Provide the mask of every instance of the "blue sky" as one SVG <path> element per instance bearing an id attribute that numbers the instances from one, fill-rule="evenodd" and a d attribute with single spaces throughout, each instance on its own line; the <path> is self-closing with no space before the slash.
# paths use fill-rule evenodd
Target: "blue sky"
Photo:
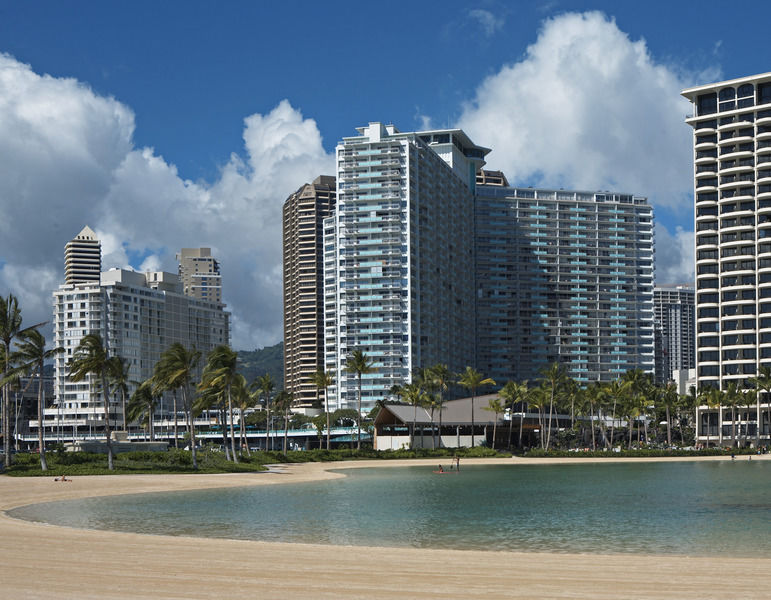
<path id="1" fill-rule="evenodd" d="M 0 161 L 0 203 L 13 232 L 0 247 L 0 288 L 21 295 L 33 319 L 50 313 L 50 292 L 61 278 L 61 247 L 87 222 L 104 238 L 107 265 L 174 269 L 174 252 L 181 246 L 210 245 L 220 252 L 225 272 L 225 298 L 235 315 L 234 346 L 250 348 L 280 340 L 280 249 L 275 231 L 284 197 L 318 172 L 331 170 L 334 144 L 370 120 L 392 122 L 403 130 L 461 125 L 478 144 L 493 147 L 489 166 L 503 169 L 516 184 L 620 190 L 650 196 L 657 215 L 657 278 L 663 283 L 685 278 L 692 255 L 690 131 L 682 121 L 689 107 L 677 94 L 683 86 L 771 71 L 766 40 L 771 8 L 762 3 L 737 3 L 728 13 L 725 2 L 477 2 L 281 2 L 30 2 L 0 2 L 0 50 L 6 75 L 0 91 Z M 29 248 L 32 227 L 44 230 L 41 248 Z M 22 285 L 21 272 L 35 268 L 39 283 Z"/>

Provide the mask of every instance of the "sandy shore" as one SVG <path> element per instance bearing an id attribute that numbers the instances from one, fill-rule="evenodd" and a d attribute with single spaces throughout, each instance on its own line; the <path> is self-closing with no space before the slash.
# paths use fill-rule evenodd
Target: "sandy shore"
<path id="1" fill-rule="evenodd" d="M 662 555 L 580 555 L 349 547 L 190 538 L 73 529 L 26 522 L 10 518 L 3 511 L 30 503 L 91 496 L 300 482 L 341 476 L 327 470 L 370 466 L 435 465 L 434 459 L 425 461 L 363 462 L 289 465 L 278 472 L 254 474 L 194 475 L 155 475 L 76 477 L 72 483 L 57 483 L 51 478 L 0 478 L 0 598 L 158 598 L 346 598 L 391 599 L 414 598 L 574 598 L 597 599 L 640 598 L 769 598 L 768 575 L 771 569 L 771 558 L 714 558 Z M 516 464 L 542 464 L 544 459 L 509 459 Z M 505 461 L 466 460 L 461 465 Z M 584 459 L 547 460 L 550 465 Z M 695 460 L 727 460 L 723 457 L 703 457 Z"/>

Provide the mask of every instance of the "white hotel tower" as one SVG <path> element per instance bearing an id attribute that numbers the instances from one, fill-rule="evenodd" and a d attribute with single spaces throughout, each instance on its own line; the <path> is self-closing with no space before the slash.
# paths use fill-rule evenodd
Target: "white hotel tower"
<path id="1" fill-rule="evenodd" d="M 337 175 L 337 211 L 324 221 L 324 272 L 325 368 L 335 372 L 335 385 L 328 390 L 331 409 L 357 407 L 357 377 L 345 371 L 347 358 L 353 350 L 361 349 L 374 364 L 374 371 L 362 377 L 362 409 L 369 410 L 378 399 L 385 399 L 392 385 L 409 382 L 417 368 L 443 363 L 453 371 L 461 371 L 475 360 L 473 256 L 473 213 L 475 178 L 489 150 L 474 144 L 461 129 L 400 133 L 393 125 L 371 124 L 357 129 L 359 136 L 346 138 L 336 147 Z"/>
<path id="2" fill-rule="evenodd" d="M 696 243 L 697 375 L 699 389 L 710 386 L 724 390 L 729 383 L 735 382 L 742 387 L 749 387 L 760 366 L 771 366 L 771 72 L 687 89 L 681 93 L 693 103 L 694 114 L 686 120 L 694 129 L 694 159 Z M 769 394 L 763 394 L 758 408 L 739 410 L 737 429 L 754 441 L 760 423 L 760 444 L 769 441 Z M 730 435 L 731 411 L 701 406 L 697 423 L 698 441 Z"/>

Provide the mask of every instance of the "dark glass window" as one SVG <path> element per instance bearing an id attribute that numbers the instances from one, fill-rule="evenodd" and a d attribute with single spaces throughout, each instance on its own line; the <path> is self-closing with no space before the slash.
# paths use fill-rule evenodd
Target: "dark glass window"
<path id="1" fill-rule="evenodd" d="M 764 104 L 771 103 L 771 83 L 762 83 L 757 85 L 757 94 L 758 104 Z"/>
<path id="2" fill-rule="evenodd" d="M 712 114 L 716 112 L 717 108 L 717 96 L 715 93 L 701 94 L 697 98 L 697 103 L 698 115 Z M 769 93 L 771 94 L 771 87 L 770 85 Z"/>
<path id="3" fill-rule="evenodd" d="M 736 90 L 732 87 L 727 87 L 720 90 L 719 97 L 720 101 L 733 100 L 736 96 Z"/>

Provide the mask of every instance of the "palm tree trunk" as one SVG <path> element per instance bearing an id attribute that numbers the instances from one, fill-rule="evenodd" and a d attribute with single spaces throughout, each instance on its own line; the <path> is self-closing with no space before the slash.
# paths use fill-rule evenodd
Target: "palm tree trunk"
<path id="1" fill-rule="evenodd" d="M 102 381 L 102 385 L 104 408 L 106 440 L 106 444 L 108 457 L 108 470 L 114 470 L 113 455 L 109 414 L 109 391 L 105 372 L 103 370 L 101 377 Z"/>
<path id="2" fill-rule="evenodd" d="M 495 413 L 495 419 L 493 432 L 492 443 L 492 448 L 494 451 L 495 447 L 495 442 L 497 429 L 498 413 Z"/>
<path id="3" fill-rule="evenodd" d="M 362 395 L 361 372 L 358 375 L 358 403 L 357 426 L 357 451 L 361 450 L 361 411 Z"/>
<path id="4" fill-rule="evenodd" d="M 228 446 L 227 433 L 227 422 L 226 411 L 224 406 L 221 401 L 218 409 L 220 425 L 221 429 L 222 441 L 223 448 L 226 456 L 226 460 L 229 461 L 231 460 L 230 454 L 230 450 Z"/>
<path id="5" fill-rule="evenodd" d="M 230 435 L 231 449 L 234 463 L 238 463 L 238 457 L 236 451 L 235 440 L 234 421 L 234 417 L 231 393 L 231 389 L 229 385 L 227 387 L 228 411 L 230 422 Z"/>
<path id="6" fill-rule="evenodd" d="M 611 429 L 610 444 L 612 448 L 614 445 L 614 433 L 616 414 L 616 406 L 617 400 L 614 398 L 612 417 L 611 425 Z"/>
<path id="7" fill-rule="evenodd" d="M 432 405 L 431 410 L 431 416 L 432 438 L 432 449 L 436 449 L 436 440 L 434 422 L 434 408 Z"/>
<path id="8" fill-rule="evenodd" d="M 523 426 L 525 413 L 527 410 L 527 403 L 524 403 L 522 407 L 520 422 L 519 439 L 519 448 L 522 448 Z"/>
<path id="9" fill-rule="evenodd" d="M 45 452 L 44 425 L 43 427 L 44 407 L 43 372 L 43 363 L 42 360 L 38 366 L 38 383 L 39 387 L 38 392 L 38 437 L 40 461 L 42 471 L 47 471 L 47 464 Z"/>
<path id="10" fill-rule="evenodd" d="M 120 391 L 121 393 L 122 408 L 123 424 L 123 430 L 128 431 L 127 427 L 127 423 L 126 400 L 126 396 L 125 391 L 122 387 Z"/>
<path id="11" fill-rule="evenodd" d="M 194 470 L 198 470 L 194 418 L 194 413 L 192 405 L 192 399 L 189 399 L 189 392 L 187 384 L 182 387 L 183 399 L 183 403 L 190 435 L 191 458 Z M 175 412 L 175 426 L 176 424 L 176 410 Z"/>
<path id="12" fill-rule="evenodd" d="M 441 402 L 441 395 L 440 397 L 439 422 L 439 432 L 438 430 L 439 445 L 440 449 L 442 446 L 442 438 L 443 416 L 443 405 Z"/>
<path id="13" fill-rule="evenodd" d="M 548 452 L 550 444 L 551 431 L 553 416 L 553 406 L 555 391 L 553 385 L 550 396 L 549 415 L 546 443 L 545 448 Z"/>
<path id="14" fill-rule="evenodd" d="M 736 419 L 735 406 L 732 406 L 732 442 L 732 447 L 736 448 L 737 446 L 736 431 Z"/>
<path id="15" fill-rule="evenodd" d="M 471 411 L 472 436 L 472 445 L 471 443 L 472 450 L 475 446 L 475 430 L 474 407 L 475 395 L 475 391 L 472 387 Z"/>
<path id="16" fill-rule="evenodd" d="M 154 423 L 153 425 L 154 413 L 153 408 L 151 403 L 148 409 L 148 419 L 150 435 L 150 441 L 154 442 L 155 440 Z"/>
<path id="17" fill-rule="evenodd" d="M 172 392 L 173 399 L 173 403 L 174 433 L 174 444 L 175 448 L 179 449 L 178 436 L 178 429 L 177 406 L 177 392 L 175 388 Z"/>
<path id="18" fill-rule="evenodd" d="M 669 447 L 671 447 L 672 443 L 671 438 L 671 420 L 669 404 L 667 404 L 666 407 L 667 432 L 667 442 Z"/>
<path id="19" fill-rule="evenodd" d="M 284 423 L 284 431 L 283 448 L 283 452 L 286 457 L 287 452 L 288 430 L 288 424 L 289 416 L 288 418 L 289 411 L 289 407 L 285 408 Z"/>
<path id="20" fill-rule="evenodd" d="M 328 392 L 326 387 L 324 391 L 325 399 L 326 427 L 326 448 L 328 452 L 331 448 L 330 436 L 331 434 L 331 428 L 329 408 L 328 401 Z"/>
<path id="21" fill-rule="evenodd" d="M 593 404 L 594 403 L 590 402 L 590 422 L 592 442 L 592 450 L 596 452 L 596 441 L 595 436 L 594 417 Z"/>
<path id="22" fill-rule="evenodd" d="M 414 405 L 414 413 L 412 426 L 411 430 L 411 434 L 410 449 L 414 449 L 415 445 L 415 434 L 417 415 L 417 401 Z"/>
<path id="23" fill-rule="evenodd" d="M 267 409 L 266 424 L 266 437 L 267 435 L 266 444 L 266 449 L 273 450 L 273 441 L 270 435 L 271 428 L 271 424 L 270 409 L 268 404 Z M 269 398 L 266 402 L 266 405 L 269 401 Z M 271 446 L 268 448 L 268 444 Z"/>

